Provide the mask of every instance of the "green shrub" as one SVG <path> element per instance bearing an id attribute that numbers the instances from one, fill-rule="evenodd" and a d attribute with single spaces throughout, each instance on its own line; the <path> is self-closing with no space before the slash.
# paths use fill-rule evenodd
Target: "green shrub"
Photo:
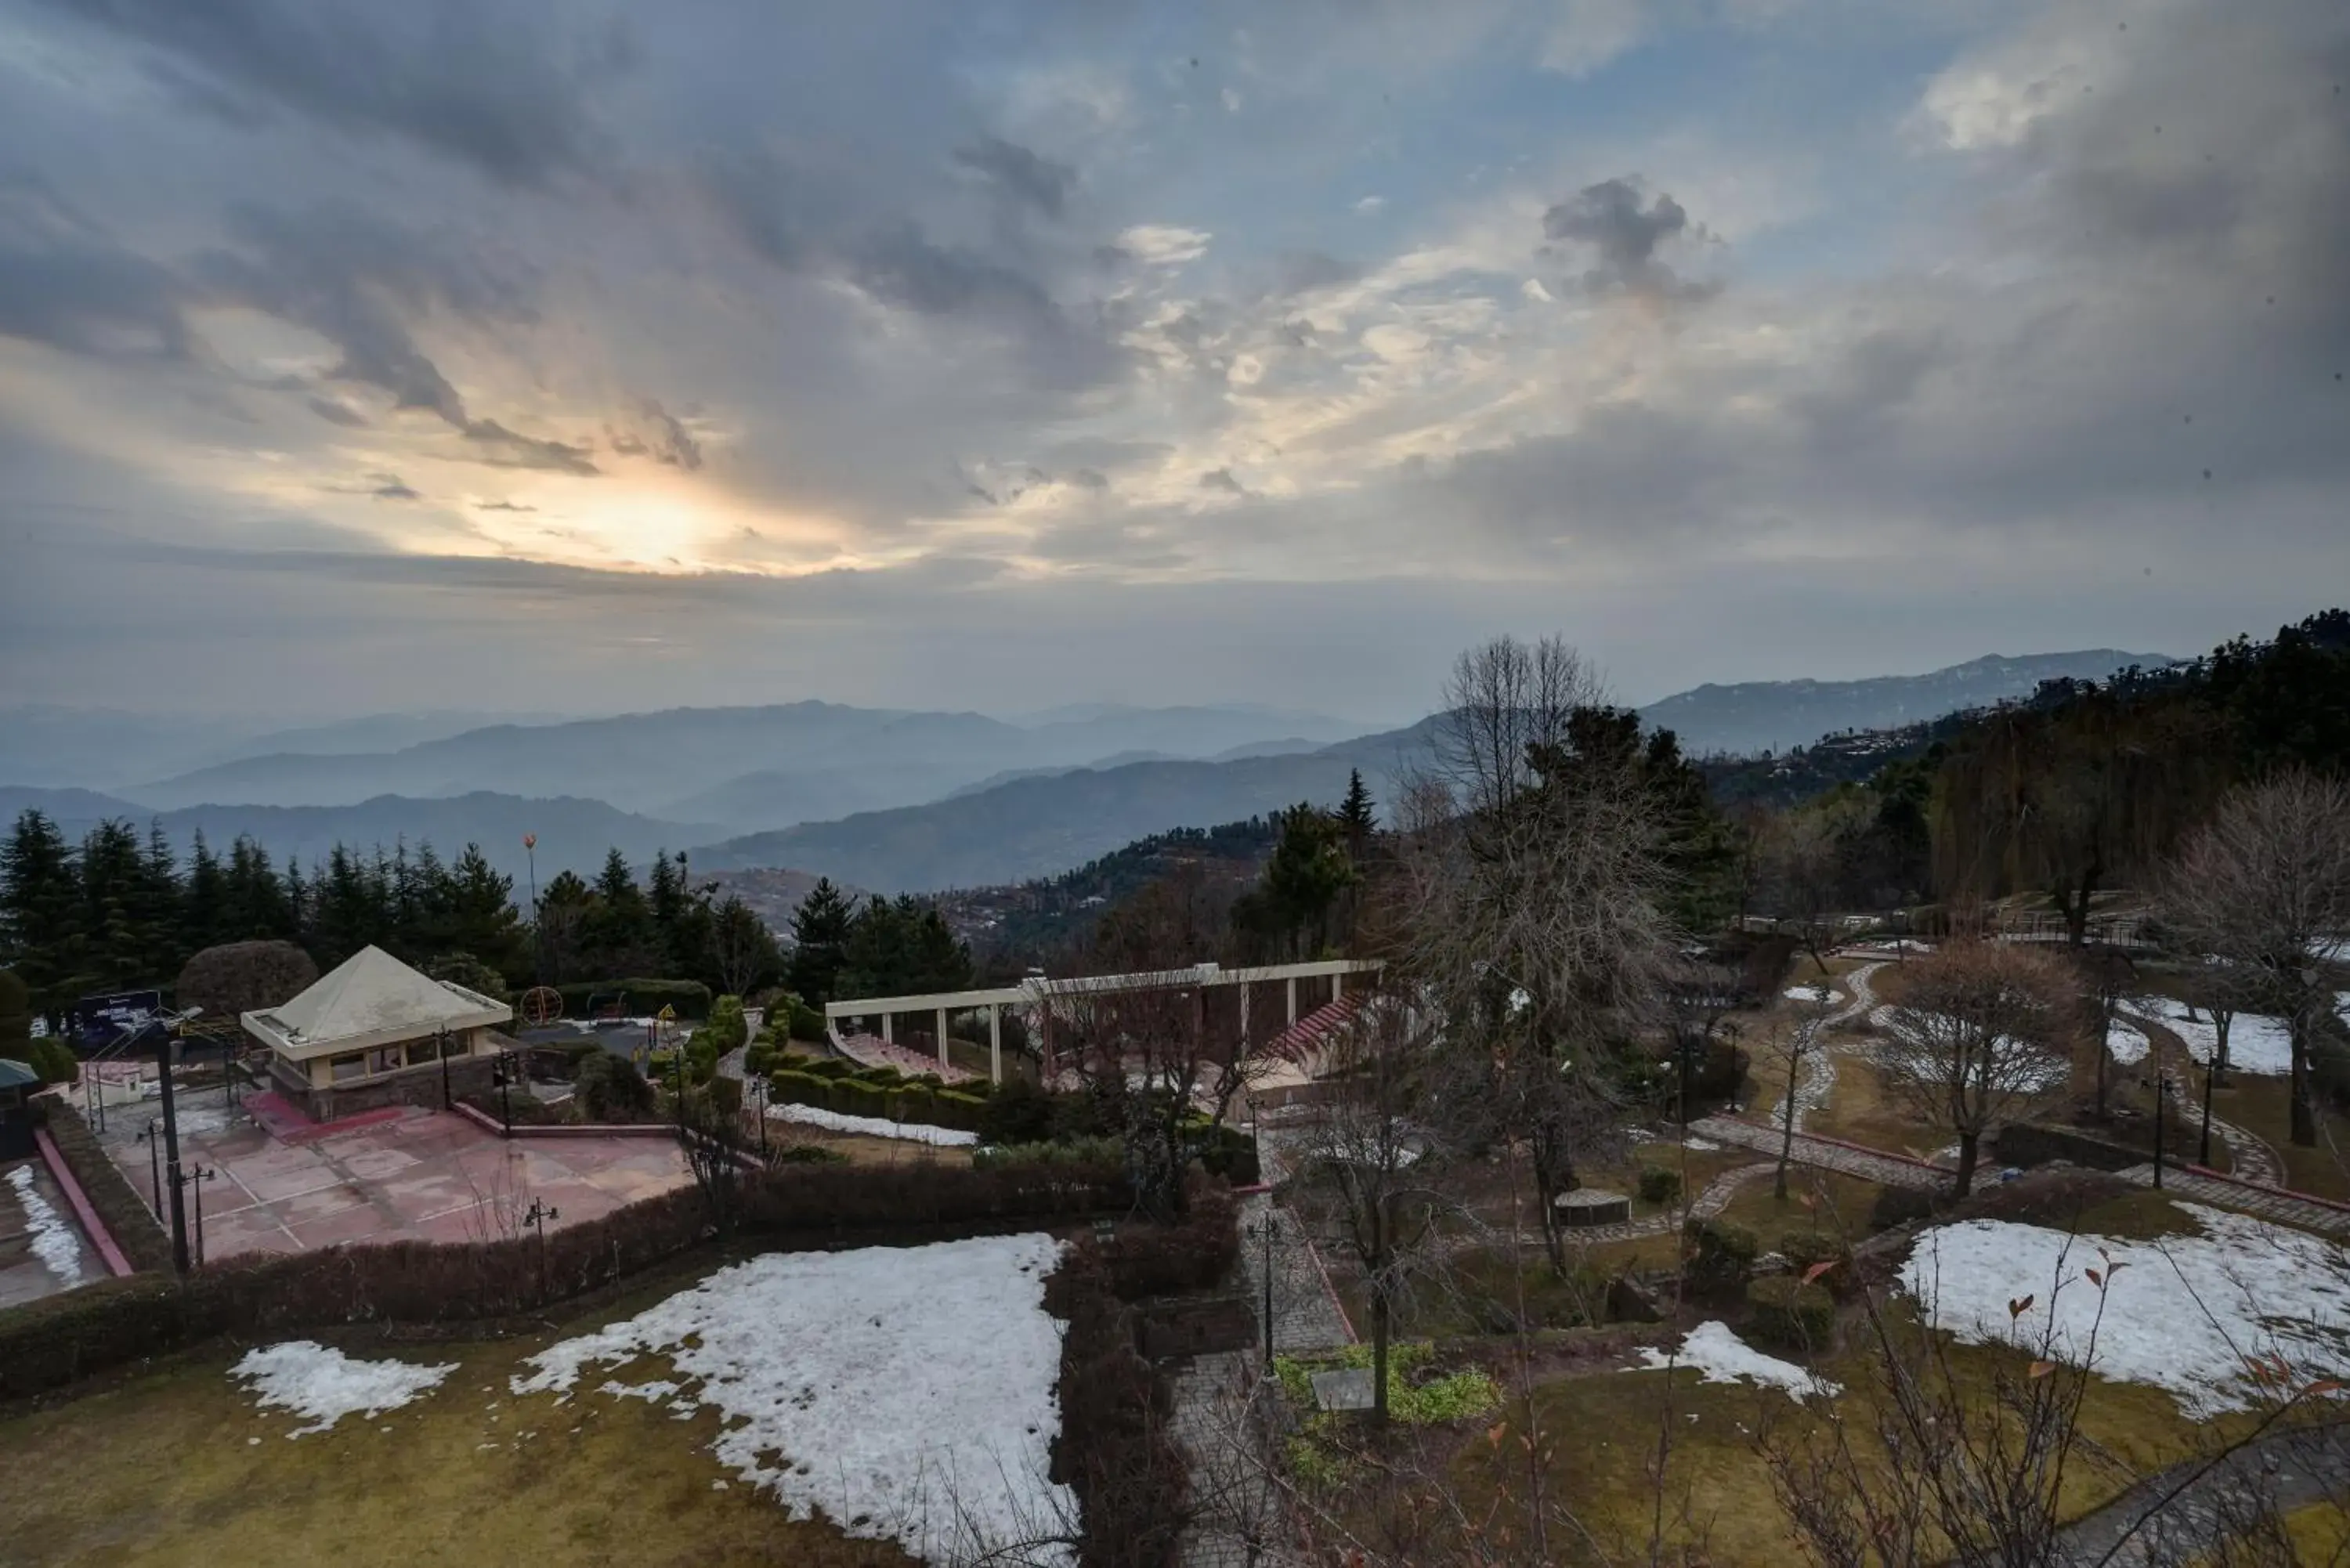
<path id="1" fill-rule="evenodd" d="M 1829 1264 L 1814 1281 L 1839 1300 L 1851 1294 L 1857 1284 L 1851 1249 L 1841 1237 L 1830 1233 L 1808 1230 L 1788 1231 L 1780 1241 L 1778 1250 L 1794 1278 L 1803 1279 L 1817 1265 Z"/>
<path id="2" fill-rule="evenodd" d="M 1759 1243 L 1752 1231 L 1717 1219 L 1690 1218 L 1684 1226 L 1687 1282 L 1700 1292 L 1726 1292 L 1735 1289 L 1748 1279 L 1759 1251 Z"/>
<path id="3" fill-rule="evenodd" d="M 808 1006 L 795 997 L 791 1000 L 786 1030 L 789 1038 L 795 1041 L 818 1044 L 826 1042 L 828 1036 L 824 1015 L 820 1011 Z"/>
<path id="4" fill-rule="evenodd" d="M 829 1106 L 830 1080 L 803 1072 L 779 1070 L 769 1075 L 770 1098 L 773 1103 L 824 1106 Z"/>
<path id="5" fill-rule="evenodd" d="M 1801 1354 L 1826 1349 L 1834 1333 L 1835 1301 L 1823 1285 L 1805 1282 L 1794 1275 L 1777 1275 L 1753 1280 L 1745 1289 L 1750 1313 L 1746 1334 L 1752 1342 L 1771 1348 Z"/>
<path id="6" fill-rule="evenodd" d="M 1651 1204 L 1662 1206 L 1676 1203 L 1683 1192 L 1683 1178 L 1679 1170 L 1669 1167 L 1643 1166 L 1638 1179 L 1638 1191 L 1641 1199 Z"/>
<path id="7" fill-rule="evenodd" d="M 585 1016 L 591 999 L 622 994 L 626 1010 L 630 1016 L 657 1016 L 664 1006 L 672 1009 L 677 1019 L 691 1021 L 706 1018 L 714 1001 L 709 987 L 698 981 L 640 978 L 628 978 L 567 983 L 556 987 L 568 1016 Z"/>
<path id="8" fill-rule="evenodd" d="M 848 1163 L 848 1155 L 825 1145 L 813 1142 L 804 1142 L 786 1146 L 775 1151 L 771 1158 L 774 1163 L 785 1165 Z"/>
<path id="9" fill-rule="evenodd" d="M 973 1167 L 983 1169 L 1011 1169 L 1068 1167 L 1120 1169 L 1127 1164 L 1124 1144 L 1116 1137 L 1097 1137 L 1062 1142 L 1033 1142 L 1009 1146 L 982 1145 L 973 1151 Z"/>
<path id="10" fill-rule="evenodd" d="M 739 1115 L 743 1107 L 743 1087 L 741 1080 L 723 1076 L 712 1077 L 706 1089 L 719 1114 L 731 1116 Z"/>
<path id="11" fill-rule="evenodd" d="M 650 1113 L 654 1103 L 654 1089 L 629 1058 L 598 1049 L 596 1054 L 582 1061 L 574 1080 L 575 1099 L 586 1120 L 599 1122 L 632 1119 Z"/>
<path id="12" fill-rule="evenodd" d="M 754 1042 L 747 1047 L 744 1056 L 744 1069 L 747 1075 L 764 1077 L 775 1065 L 775 1049 L 770 1043 L 763 1038 Z"/>
<path id="13" fill-rule="evenodd" d="M 1052 1097 L 1036 1084 L 1015 1076 L 989 1098 L 976 1130 L 984 1144 L 1005 1147 L 1049 1141 L 1054 1132 L 1055 1110 Z"/>
<path id="14" fill-rule="evenodd" d="M 959 1130 L 978 1133 L 987 1109 L 987 1101 L 982 1097 L 951 1090 L 941 1090 L 932 1096 L 934 1125 Z"/>
<path id="15" fill-rule="evenodd" d="M 1873 1233 L 1929 1218 L 1935 1207 L 1931 1194 L 1908 1188 L 1887 1186 L 1881 1189 L 1872 1207 L 1867 1230 Z"/>
<path id="16" fill-rule="evenodd" d="M 851 1079 L 837 1081 L 835 1087 L 837 1096 L 833 1108 L 846 1115 L 878 1119 L 889 1119 L 889 1091 L 874 1085 Z"/>
<path id="17" fill-rule="evenodd" d="M 70 1046 L 53 1036 L 30 1040 L 23 1060 L 41 1079 L 46 1085 L 71 1082 L 79 1075 L 79 1060 Z"/>
<path id="18" fill-rule="evenodd" d="M 897 1090 L 891 1097 L 893 1103 L 889 1113 L 891 1119 L 936 1126 L 935 1098 L 931 1090 L 917 1084 Z"/>
<path id="19" fill-rule="evenodd" d="M 847 1078 L 858 1071 L 854 1064 L 837 1057 L 825 1057 L 811 1060 L 802 1070 L 810 1075 L 824 1078 L 835 1080 Z"/>
<path id="20" fill-rule="evenodd" d="M 707 1021 L 696 1033 L 697 1040 L 707 1038 L 718 1053 L 722 1054 L 749 1043 L 748 1023 L 740 997 L 729 994 L 716 997 L 712 1003 Z"/>

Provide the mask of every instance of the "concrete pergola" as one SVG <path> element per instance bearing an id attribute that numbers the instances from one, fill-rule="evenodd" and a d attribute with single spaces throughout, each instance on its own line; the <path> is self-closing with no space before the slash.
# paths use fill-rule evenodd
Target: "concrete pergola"
<path id="1" fill-rule="evenodd" d="M 1333 960 L 1231 969 L 1211 962 L 1174 970 L 1052 979 L 1034 975 L 1013 986 L 945 992 L 836 1000 L 825 1005 L 827 1028 L 836 1045 L 842 1044 L 837 1024 L 841 1018 L 880 1018 L 882 1042 L 894 1044 L 892 1023 L 897 1015 L 933 1015 L 934 1037 L 940 1065 L 948 1065 L 948 1017 L 951 1012 L 984 1009 L 987 1012 L 991 1080 L 1002 1083 L 1002 1010 L 1006 1007 L 1035 1008 L 1041 1013 L 1045 1048 L 1049 1052 L 1053 1002 L 1057 999 L 1080 999 L 1159 989 L 1243 986 L 1278 981 L 1285 984 L 1286 1024 L 1295 1025 L 1298 1017 L 1298 981 L 1328 978 L 1332 982 L 1334 1001 L 1344 995 L 1346 975 L 1378 972 L 1384 966 L 1377 960 Z M 1242 990 L 1240 1002 L 1243 1031 L 1247 1029 L 1250 990 Z"/>

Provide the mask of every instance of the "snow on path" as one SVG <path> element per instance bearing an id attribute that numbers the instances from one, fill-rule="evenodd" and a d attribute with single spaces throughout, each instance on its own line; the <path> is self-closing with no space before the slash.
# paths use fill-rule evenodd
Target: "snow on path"
<path id="1" fill-rule="evenodd" d="M 75 1226 L 36 1188 L 30 1166 L 19 1166 L 8 1172 L 9 1184 L 25 1212 L 32 1252 L 62 1284 L 69 1286 L 80 1282 L 82 1246 Z"/>
<path id="2" fill-rule="evenodd" d="M 975 1132 L 909 1122 L 899 1122 L 834 1112 L 827 1108 L 796 1104 L 770 1105 L 765 1113 L 770 1118 L 840 1132 L 923 1143 L 942 1147 L 975 1146 L 979 1140 Z"/>
<path id="3" fill-rule="evenodd" d="M 1838 1000 L 1841 993 L 1831 986 L 1814 985 L 1798 985 L 1786 988 L 1783 993 L 1783 997 L 1795 1002 L 1825 1005 Z"/>
<path id="4" fill-rule="evenodd" d="M 2122 1065 L 2132 1065 L 2145 1059 L 2151 1049 L 2149 1039 L 2142 1031 L 2126 1023 L 2116 1020 L 2109 1027 L 2106 1036 L 2106 1048 L 2114 1062 Z"/>
<path id="5" fill-rule="evenodd" d="M 2179 1202 L 2203 1233 L 2143 1241 L 2082 1236 L 2014 1221 L 1970 1220 L 1924 1231 L 1901 1272 L 1900 1285 L 1921 1303 L 1934 1325 L 1968 1343 L 2012 1343 L 2036 1355 L 2044 1353 L 2114 1379 L 2161 1386 L 2199 1420 L 2253 1404 L 2256 1394 L 2242 1357 L 2275 1351 L 2292 1366 L 2296 1386 L 2320 1376 L 2350 1376 L 2350 1269 L 2338 1246 L 2307 1233 L 2207 1206 Z M 2103 1322 L 2096 1322 L 2101 1292 L 2083 1275 L 2091 1267 L 2106 1276 Z M 2010 1303 L 2029 1297 L 2032 1304 L 2011 1320 Z"/>
<path id="6" fill-rule="evenodd" d="M 230 1369 L 231 1376 L 251 1381 L 263 1407 L 285 1407 L 314 1423 L 288 1432 L 288 1439 L 328 1430 L 344 1417 L 356 1413 L 371 1417 L 403 1406 L 439 1385 L 458 1365 L 422 1366 L 393 1360 L 366 1361 L 350 1358 L 338 1351 L 305 1339 L 254 1349 Z"/>
<path id="7" fill-rule="evenodd" d="M 2259 1075 L 2284 1075 L 2291 1072 L 2291 1037 L 2288 1024 L 2282 1018 L 2240 1012 L 2231 1019 L 2228 1054 L 2230 1069 Z M 2208 1064 L 2217 1052 L 2217 1026 L 2199 1009 L 2195 1019 L 2188 1019 L 2186 1005 L 2169 997 L 2137 998 L 2134 1009 L 2178 1035 L 2196 1062 Z"/>
<path id="8" fill-rule="evenodd" d="M 1641 1353 L 1647 1368 L 1661 1368 L 1675 1365 L 1700 1369 L 1703 1383 L 1733 1383 L 1745 1379 L 1762 1386 L 1778 1386 L 1799 1401 L 1815 1393 L 1832 1397 L 1842 1391 L 1836 1383 L 1821 1378 L 1801 1366 L 1748 1347 L 1722 1321 L 1707 1321 L 1690 1331 L 1677 1352 L 1669 1353 L 1646 1346 Z"/>
<path id="9" fill-rule="evenodd" d="M 819 1511 L 853 1538 L 892 1539 L 928 1562 L 967 1561 L 1074 1518 L 1074 1497 L 1048 1478 L 1051 1447 L 1061 1425 L 1056 1395 L 1063 1326 L 1044 1311 L 1045 1281 L 1058 1261 L 1060 1245 L 1048 1235 L 1029 1234 L 829 1253 L 769 1253 L 727 1268 L 633 1318 L 541 1351 L 510 1382 L 515 1395 L 572 1390 L 589 1364 L 621 1365 L 650 1353 L 667 1356 L 687 1400 L 715 1407 L 726 1423 L 712 1445 L 718 1459 L 745 1480 L 773 1491 L 796 1519 Z"/>

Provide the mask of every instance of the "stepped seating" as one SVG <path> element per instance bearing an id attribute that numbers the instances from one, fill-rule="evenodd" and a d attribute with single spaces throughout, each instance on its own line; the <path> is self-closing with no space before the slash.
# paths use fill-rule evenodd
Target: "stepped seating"
<path id="1" fill-rule="evenodd" d="M 950 1085 L 977 1079 L 983 1075 L 952 1064 L 941 1064 L 935 1057 L 867 1033 L 843 1034 L 835 1030 L 829 1032 L 832 1043 L 841 1054 L 862 1067 L 891 1067 L 909 1077 L 928 1074 L 936 1075 Z"/>
<path id="2" fill-rule="evenodd" d="M 1320 1055 L 1332 1039 L 1357 1016 L 1363 1002 L 1360 995 L 1344 995 L 1304 1015 L 1268 1043 L 1261 1055 L 1305 1067 Z"/>

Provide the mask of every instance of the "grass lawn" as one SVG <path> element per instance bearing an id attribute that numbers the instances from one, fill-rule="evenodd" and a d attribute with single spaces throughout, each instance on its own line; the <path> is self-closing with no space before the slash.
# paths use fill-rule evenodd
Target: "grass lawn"
<path id="1" fill-rule="evenodd" d="M 52 1408 L 0 1417 L 0 1555 L 13 1562 L 142 1564 L 534 1564 L 780 1563 L 830 1568 L 910 1562 L 893 1543 L 850 1541 L 825 1523 L 792 1523 L 774 1501 L 731 1479 L 707 1450 L 720 1419 L 707 1406 L 688 1420 L 645 1398 L 512 1397 L 505 1380 L 520 1361 L 563 1333 L 503 1341 L 381 1349 L 361 1339 L 345 1346 L 355 1356 L 460 1365 L 437 1389 L 375 1419 L 350 1415 L 328 1432 L 287 1439 L 302 1417 L 261 1407 L 227 1372 L 242 1347 L 192 1353 Z M 586 1332 L 678 1289 L 674 1282 L 563 1332 Z"/>
<path id="2" fill-rule="evenodd" d="M 1763 1440 L 1794 1446 L 1821 1440 L 1833 1413 L 1867 1450 L 1876 1366 L 1867 1350 L 1850 1345 L 1814 1364 L 1818 1373 L 1844 1386 L 1841 1397 L 1799 1405 L 1781 1393 L 1742 1384 L 1701 1384 L 1691 1369 L 1600 1372 L 1560 1379 L 1536 1388 L 1533 1407 L 1540 1424 L 1546 1490 L 1572 1512 L 1592 1541 L 1563 1549 L 1568 1562 L 1646 1560 L 1658 1504 L 1657 1465 L 1660 1437 L 1669 1442 L 1662 1469 L 1664 1560 L 1771 1565 L 1799 1560 L 1776 1497 Z M 2068 1517 L 2085 1513 L 2110 1500 L 2135 1477 L 2187 1456 L 2202 1428 L 2186 1418 L 2161 1391 L 2095 1379 L 2084 1406 L 2082 1454 L 2069 1474 L 2064 1499 Z M 1513 1499 L 1525 1495 L 1525 1404 L 1513 1398 L 1500 1427 L 1464 1440 L 1451 1471 L 1473 1516 L 1505 1489 Z M 2023 1357 L 2003 1349 L 1952 1346 L 1950 1365 L 1962 1387 L 1987 1389 L 1995 1368 L 2020 1368 Z M 1554 1544 L 1568 1532 L 1554 1528 Z"/>
<path id="3" fill-rule="evenodd" d="M 2318 1116 L 2319 1144 L 2314 1147 L 2296 1147 L 2291 1142 L 2290 1083 L 2286 1077 L 2233 1072 L 2214 1090 L 2213 1107 L 2216 1116 L 2236 1123 L 2263 1138 L 2286 1162 L 2286 1186 L 2338 1200 L 2350 1200 L 2350 1117 L 2320 1108 Z"/>
<path id="4" fill-rule="evenodd" d="M 857 1165 L 939 1164 L 968 1167 L 972 1155 L 968 1146 L 938 1146 L 904 1139 L 845 1134 L 809 1126 L 775 1121 L 770 1123 L 769 1137 L 773 1147 L 791 1144 L 815 1145 L 835 1151 Z"/>

